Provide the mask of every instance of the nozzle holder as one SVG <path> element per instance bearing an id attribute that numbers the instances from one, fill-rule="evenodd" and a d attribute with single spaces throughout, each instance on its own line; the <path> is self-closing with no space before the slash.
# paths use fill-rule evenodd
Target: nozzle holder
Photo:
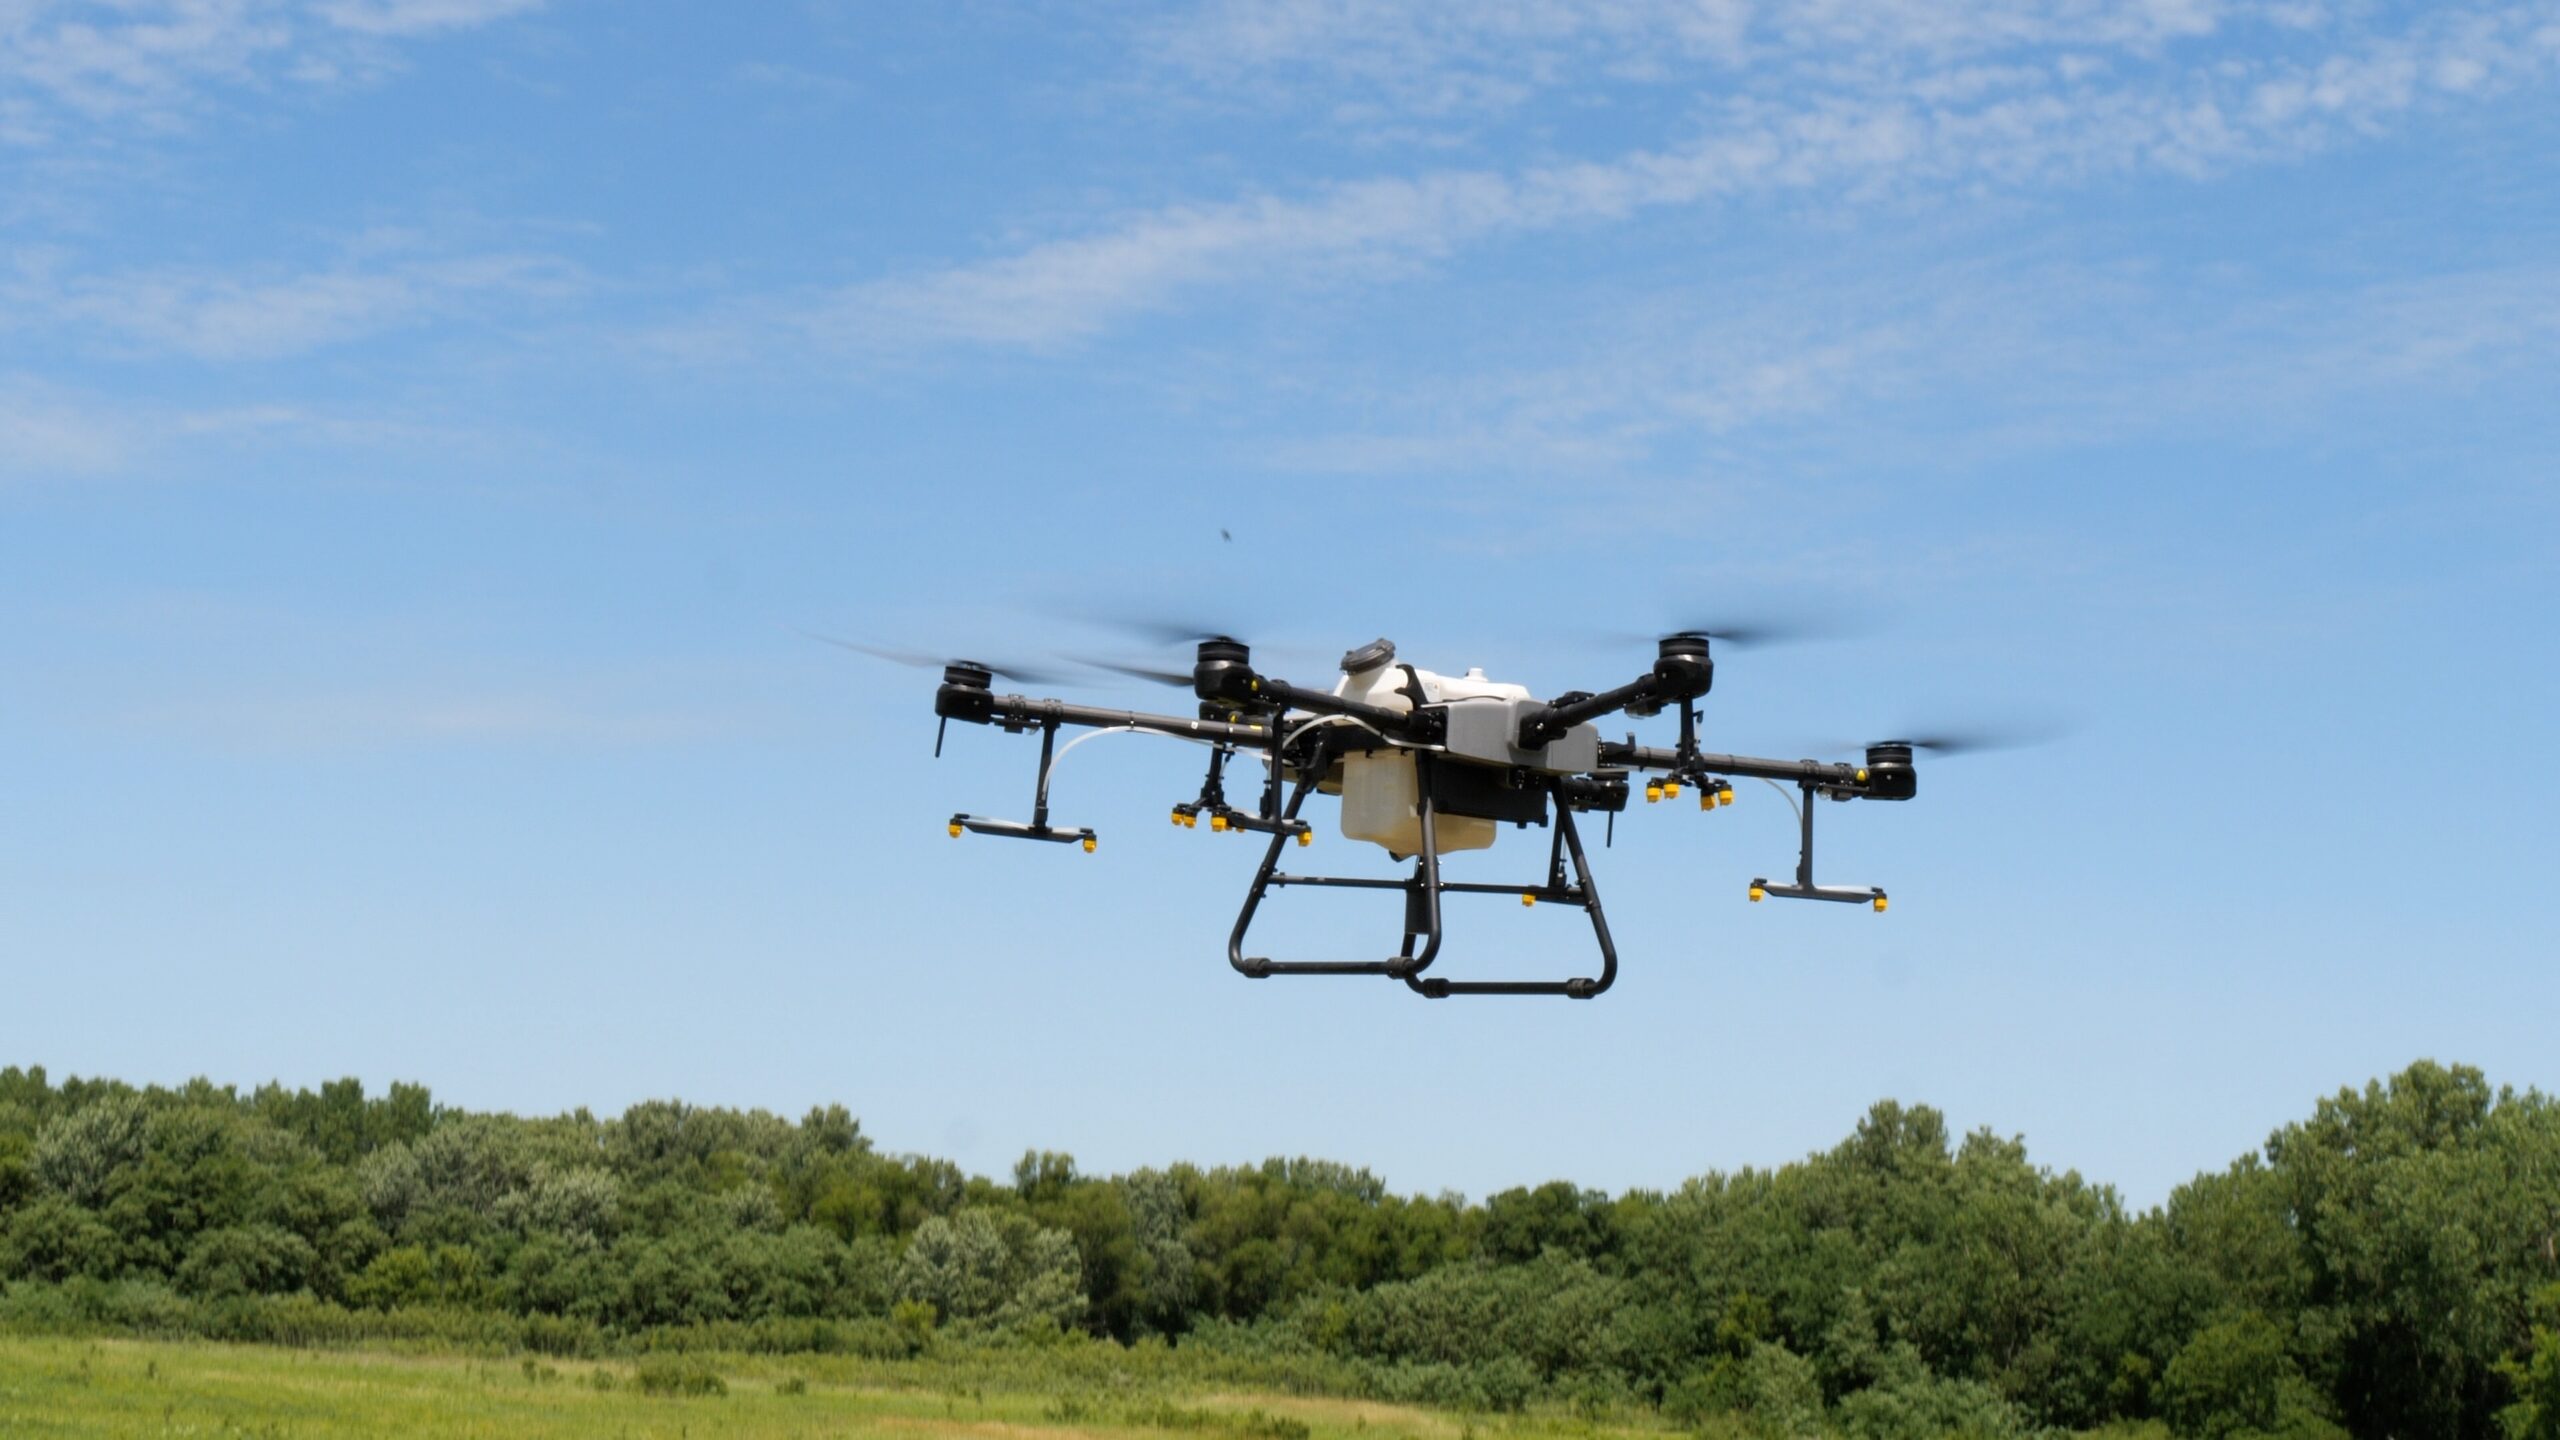
<path id="1" fill-rule="evenodd" d="M 1098 840 L 1096 832 L 1089 828 L 1064 828 L 955 813 L 950 823 L 973 833 L 1004 838 L 1015 838 L 1066 844 L 1074 844 Z"/>
<path id="2" fill-rule="evenodd" d="M 1835 799 L 1852 798 L 1807 780 L 1800 782 L 1801 802 L 1797 807 L 1800 824 L 1801 845 L 1794 884 L 1775 883 L 1762 876 L 1752 879 L 1749 893 L 1754 902 L 1765 897 L 1788 898 L 1870 905 L 1879 911 L 1884 911 L 1888 893 L 1877 887 L 1824 886 L 1814 882 L 1814 800 L 1818 794 L 1829 794 Z"/>
<path id="3" fill-rule="evenodd" d="M 1887 900 L 1887 893 L 1881 888 L 1838 887 L 1784 884 L 1756 877 L 1751 883 L 1752 889 L 1770 897 L 1803 899 L 1865 905 L 1881 910 L 1883 906 L 1878 903 Z"/>
<path id="4" fill-rule="evenodd" d="M 1052 715 L 1038 724 L 1041 740 L 1034 795 L 1033 818 L 1027 823 L 959 813 L 949 820 L 955 837 L 962 831 L 1002 838 L 1015 838 L 1066 844 L 1082 844 L 1089 853 L 1097 847 L 1097 832 L 1087 827 L 1060 827 L 1049 824 L 1049 780 L 1055 753 L 1055 737 L 1060 722 Z M 951 693 L 954 687 L 946 682 L 942 693 Z"/>
<path id="5" fill-rule="evenodd" d="M 1308 822 L 1291 819 L 1273 820 L 1230 806 L 1221 806 L 1215 811 L 1224 821 L 1228 831 L 1250 831 L 1290 838 L 1312 835 L 1312 826 Z"/>

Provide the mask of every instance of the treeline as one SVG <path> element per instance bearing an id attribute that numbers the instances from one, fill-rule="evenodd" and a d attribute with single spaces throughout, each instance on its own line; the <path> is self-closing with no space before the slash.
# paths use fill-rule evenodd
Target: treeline
<path id="1" fill-rule="evenodd" d="M 1880 1103 L 1839 1146 L 1795 1164 L 1614 1196 L 1557 1183 L 1474 1202 L 1395 1195 L 1367 1172 L 1311 1159 L 1087 1177 L 1064 1154 L 1026 1154 L 1007 1184 L 967 1175 L 946 1160 L 880 1153 L 841 1106 L 800 1119 L 651 1101 L 615 1117 L 524 1119 L 441 1108 L 420 1086 L 168 1090 L 0 1070 L 0 1319 L 298 1340 L 423 1333 L 569 1353 L 685 1345 L 912 1355 L 939 1346 L 1135 1345 L 1148 1354 L 1247 1357 L 1375 1395 L 1491 1408 L 1656 1406 L 1677 1421 L 1773 1434 L 2000 1435 L 2155 1418 L 2194 1440 L 2253 1435 L 2560 1440 L 2560 1108 L 2539 1094 L 2493 1090 L 2477 1070 L 2421 1063 L 2386 1081 L 2338 1093 L 2224 1171 L 2199 1175 L 2157 1210 L 2131 1214 L 2109 1188 L 2035 1167 L 2019 1142 L 1984 1131 L 1952 1138 L 1935 1110 Z"/>

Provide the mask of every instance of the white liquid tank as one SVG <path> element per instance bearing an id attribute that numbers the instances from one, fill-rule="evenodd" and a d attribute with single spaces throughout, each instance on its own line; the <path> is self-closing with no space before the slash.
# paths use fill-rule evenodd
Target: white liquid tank
<path id="1" fill-rule="evenodd" d="M 1393 747 L 1346 755 L 1341 762 L 1342 832 L 1346 837 L 1375 844 L 1401 856 L 1421 851 L 1420 794 L 1416 767 L 1411 752 Z M 1345 674 L 1332 693 L 1340 697 L 1383 709 L 1409 713 L 1414 704 L 1407 692 L 1407 667 L 1395 664 L 1393 646 L 1382 640 L 1345 656 Z M 1414 666 L 1412 673 L 1427 703 L 1474 698 L 1531 699 L 1526 687 L 1488 681 L 1481 670 L 1471 670 L 1463 677 L 1446 677 Z M 1435 814 L 1435 841 L 1441 854 L 1491 847 L 1498 832 L 1495 820 Z"/>

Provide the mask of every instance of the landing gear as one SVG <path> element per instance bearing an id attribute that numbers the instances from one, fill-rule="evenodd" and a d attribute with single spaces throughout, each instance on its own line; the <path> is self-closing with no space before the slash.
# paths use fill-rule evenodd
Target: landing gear
<path id="1" fill-rule="evenodd" d="M 1614 984 L 1618 958 L 1575 824 L 1564 777 L 1539 777 L 1554 834 L 1545 882 L 1529 886 L 1447 881 L 1441 877 L 1430 754 L 1416 753 L 1420 845 L 1412 875 L 1403 879 L 1286 874 L 1277 868 L 1300 809 L 1324 768 L 1321 751 L 1295 782 L 1229 939 L 1229 963 L 1241 974 L 1258 979 L 1278 975 L 1378 975 L 1400 980 L 1416 992 L 1435 999 L 1458 995 L 1555 995 L 1589 1000 Z M 1577 905 L 1589 915 L 1602 959 L 1600 975 L 1552 981 L 1460 981 L 1422 975 L 1437 957 L 1442 938 L 1441 900 L 1447 894 L 1518 895 L 1525 906 L 1543 902 Z M 1397 955 L 1383 960 L 1278 960 L 1244 955 L 1244 940 L 1258 909 L 1271 889 L 1292 886 L 1403 891 L 1406 897 L 1404 934 Z"/>
<path id="2" fill-rule="evenodd" d="M 1763 877 L 1752 880 L 1747 897 L 1755 903 L 1770 896 L 1870 905 L 1878 913 L 1889 908 L 1886 891 L 1876 887 L 1827 887 L 1816 884 L 1813 878 L 1814 800 L 1824 792 L 1809 780 L 1800 782 L 1801 802 L 1797 805 L 1801 827 L 1801 846 L 1795 881 L 1793 885 L 1775 884 Z"/>

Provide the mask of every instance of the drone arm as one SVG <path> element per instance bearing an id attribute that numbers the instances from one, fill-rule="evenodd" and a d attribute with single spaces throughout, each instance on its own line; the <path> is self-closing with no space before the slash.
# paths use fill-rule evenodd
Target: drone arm
<path id="1" fill-rule="evenodd" d="M 1267 677 L 1256 677 L 1256 688 L 1250 693 L 1253 703 L 1321 716 L 1341 716 L 1360 721 L 1385 734 L 1408 736 L 1414 732 L 1416 715 L 1350 700 L 1327 691 L 1311 689 Z"/>
<path id="2" fill-rule="evenodd" d="M 1526 749 L 1541 749 L 1580 724 L 1623 709 L 1649 715 L 1668 705 L 1683 705 L 1707 693 L 1712 688 L 1713 670 L 1703 637 L 1673 636 L 1662 641 L 1662 653 L 1651 670 L 1625 685 L 1596 694 L 1573 694 L 1561 697 L 1521 720 L 1517 744 Z"/>
<path id="3" fill-rule="evenodd" d="M 937 711 L 946 717 L 1016 729 L 1041 728 L 1057 725 L 1117 728 L 1216 742 L 1247 749 L 1267 748 L 1273 741 L 1272 727 L 1261 723 L 1212 721 L 1196 718 L 1101 708 L 1052 699 L 1039 699 L 1018 695 L 995 696 L 980 692 L 973 696 L 964 694 L 949 709 L 938 696 Z"/>
<path id="4" fill-rule="evenodd" d="M 1519 725 L 1519 744 L 1526 749 L 1541 749 L 1570 730 L 1574 726 L 1654 698 L 1660 689 L 1657 677 L 1650 673 L 1628 684 L 1597 694 L 1564 697 L 1525 717 Z"/>
<path id="5" fill-rule="evenodd" d="M 1871 791 L 1870 773 L 1854 765 L 1806 760 L 1791 761 L 1708 753 L 1684 759 L 1677 750 L 1604 740 L 1599 747 L 1602 766 L 1651 771 L 1674 772 L 1693 767 L 1714 774 L 1810 785 L 1829 791 L 1855 793 Z M 1877 793 L 1873 798 L 1892 798 Z"/>

